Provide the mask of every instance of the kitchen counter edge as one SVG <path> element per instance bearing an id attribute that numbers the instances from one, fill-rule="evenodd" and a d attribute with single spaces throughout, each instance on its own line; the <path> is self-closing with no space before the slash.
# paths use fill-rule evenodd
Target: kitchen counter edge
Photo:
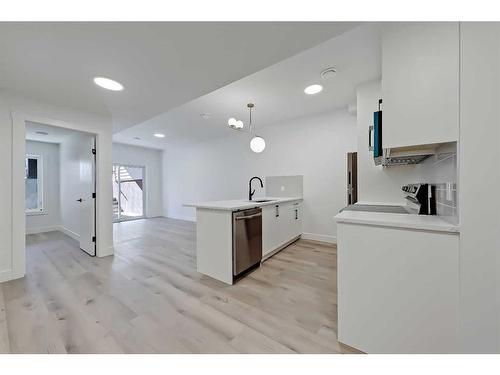
<path id="1" fill-rule="evenodd" d="M 459 226 L 448 221 L 442 217 L 433 215 L 399 214 L 361 211 L 343 211 L 335 216 L 336 223 L 348 223 L 379 226 L 412 229 L 428 231 L 435 231 L 459 234 L 460 230 Z"/>
<path id="2" fill-rule="evenodd" d="M 221 210 L 230 211 L 234 211 L 253 208 L 266 206 L 295 201 L 301 201 L 304 199 L 301 197 L 290 197 L 282 198 L 262 197 L 255 199 L 269 199 L 269 202 L 251 202 L 243 200 L 214 201 L 210 202 L 192 203 L 182 205 L 186 207 L 191 207 L 205 209 Z"/>

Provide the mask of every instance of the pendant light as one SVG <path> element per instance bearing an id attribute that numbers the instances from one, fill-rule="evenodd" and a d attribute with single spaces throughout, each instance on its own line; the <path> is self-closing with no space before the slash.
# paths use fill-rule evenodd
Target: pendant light
<path id="1" fill-rule="evenodd" d="M 253 152 L 258 153 L 262 153 L 260 152 L 264 151 L 266 145 L 265 140 L 261 137 L 255 134 L 252 138 L 250 142 L 250 148 Z M 252 135 L 252 109 L 255 105 L 252 103 L 248 103 L 247 106 L 249 109 L 249 130 Z"/>

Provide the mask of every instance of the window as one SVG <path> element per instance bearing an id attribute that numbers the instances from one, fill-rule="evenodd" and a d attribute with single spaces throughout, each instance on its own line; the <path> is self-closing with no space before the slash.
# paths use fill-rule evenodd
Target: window
<path id="1" fill-rule="evenodd" d="M 42 157 L 39 155 L 26 155 L 25 164 L 25 209 L 27 214 L 37 214 L 43 213 L 43 193 L 42 189 L 43 177 Z"/>

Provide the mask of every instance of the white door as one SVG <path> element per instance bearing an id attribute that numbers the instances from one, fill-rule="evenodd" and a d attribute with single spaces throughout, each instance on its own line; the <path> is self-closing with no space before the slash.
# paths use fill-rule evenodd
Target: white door
<path id="1" fill-rule="evenodd" d="M 94 138 L 90 136 L 81 136 L 75 151 L 77 155 L 79 172 L 77 173 L 78 179 L 78 196 L 77 201 L 80 207 L 78 215 L 80 223 L 80 248 L 92 256 L 96 256 L 95 235 L 95 198 L 92 197 L 95 190 L 95 156 L 92 151 L 94 148 Z"/>

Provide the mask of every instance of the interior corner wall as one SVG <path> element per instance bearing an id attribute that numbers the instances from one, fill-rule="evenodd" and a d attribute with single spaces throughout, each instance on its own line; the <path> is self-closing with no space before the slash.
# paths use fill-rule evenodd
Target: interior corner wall
<path id="1" fill-rule="evenodd" d="M 36 233 L 56 230 L 60 224 L 60 191 L 59 170 L 60 166 L 59 159 L 59 145 L 54 143 L 32 141 L 26 140 L 26 154 L 38 155 L 42 156 L 42 167 L 43 175 L 42 179 L 43 183 L 42 189 L 43 199 L 43 214 L 26 215 L 26 233 Z"/>
<path id="2" fill-rule="evenodd" d="M 163 151 L 154 149 L 135 146 L 117 143 L 113 143 L 113 147 L 112 151 L 114 164 L 120 164 L 136 166 L 144 166 L 146 170 L 145 183 L 146 206 L 145 211 L 147 217 L 154 217 L 163 216 L 163 170 L 162 166 L 163 158 Z"/>
<path id="3" fill-rule="evenodd" d="M 111 118 L 73 109 L 53 105 L 14 94 L 4 90 L 0 90 L 0 172 L 2 176 L 7 176 L 9 183 L 0 183 L 0 194 L 4 199 L 0 200 L 0 235 L 2 239 L 0 243 L 0 282 L 24 276 L 25 272 L 25 222 L 24 181 L 21 177 L 24 170 L 24 161 L 25 141 L 24 124 L 21 120 L 25 116 L 36 121 L 41 119 L 50 120 L 49 124 L 57 126 L 63 124 L 73 129 L 97 134 L 97 151 L 98 181 L 106 181 L 99 185 L 97 215 L 97 226 L 98 256 L 104 256 L 113 254 L 112 209 L 112 188 L 110 179 L 112 164 L 111 148 L 112 142 L 112 122 Z"/>
<path id="4" fill-rule="evenodd" d="M 12 263 L 12 201 L 8 198 L 12 197 L 12 184 L 8 182 L 12 175 L 12 121 L 8 104 L 0 97 L 0 174 L 4 176 L 3 180 L 0 184 L 0 196 L 5 198 L 0 200 L 0 238 L 3 238 L 0 242 L 0 282 L 11 279 Z"/>
<path id="5" fill-rule="evenodd" d="M 249 147 L 250 136 L 241 132 L 231 132 L 228 136 L 189 146 L 171 146 L 164 151 L 164 203 L 166 216 L 180 219 L 195 220 L 195 209 L 182 206 L 186 203 L 215 200 L 248 199 L 248 181 L 253 176 L 273 176 L 304 175 L 303 230 L 312 238 L 335 241 L 336 237 L 336 225 L 334 217 L 347 203 L 346 188 L 347 152 L 356 151 L 356 134 L 355 117 L 350 116 L 345 109 L 319 115 L 304 117 L 264 127 L 258 131 L 266 140 L 266 149 L 260 154 L 253 153 Z M 256 196 L 263 196 L 265 189 L 256 188 Z"/>
<path id="6" fill-rule="evenodd" d="M 460 193 L 460 329 L 462 353 L 500 353 L 500 210 L 500 197 L 497 193 L 500 182 L 500 168 L 498 164 L 500 157 L 500 29 L 499 23 L 477 22 L 461 22 L 460 27 L 461 42 L 460 135 L 459 165 Z"/>

